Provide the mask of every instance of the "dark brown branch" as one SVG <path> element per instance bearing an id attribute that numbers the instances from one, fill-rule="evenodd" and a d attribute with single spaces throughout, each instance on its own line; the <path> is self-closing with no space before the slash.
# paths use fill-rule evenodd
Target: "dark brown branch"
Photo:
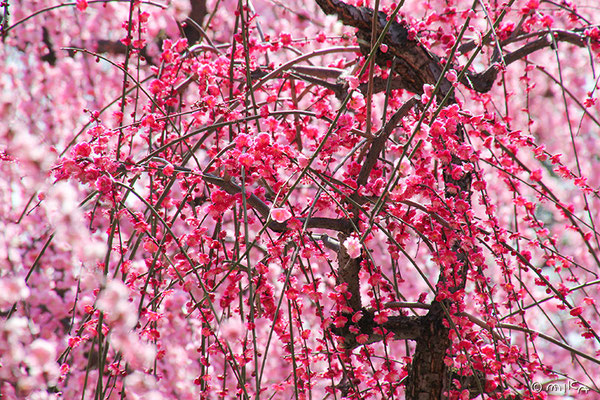
<path id="1" fill-rule="evenodd" d="M 306 223 L 306 228 L 317 228 L 343 232 L 351 230 L 354 230 L 354 227 L 350 221 L 351 220 L 340 218 L 312 217 L 309 218 L 307 223 L 305 218 L 298 218 L 303 224 Z"/>
<path id="2" fill-rule="evenodd" d="M 353 227 L 351 221 L 341 218 L 312 217 L 307 220 L 306 218 L 297 218 L 301 223 L 306 225 L 306 228 L 317 228 L 343 232 L 352 231 Z M 242 188 L 230 180 L 226 180 L 211 174 L 203 174 L 204 181 L 216 185 L 231 195 L 242 193 Z M 255 195 L 251 194 L 247 199 L 248 205 L 258 212 L 264 219 L 268 219 L 271 209 L 268 205 Z M 282 223 L 275 221 L 269 221 L 268 228 L 276 232 L 284 232 L 289 229 L 286 223 Z"/>
<path id="3" fill-rule="evenodd" d="M 347 92 L 347 87 L 339 83 L 334 83 L 307 75 L 295 73 L 291 75 L 296 78 L 301 79 L 310 83 L 321 86 L 332 91 L 338 99 L 342 99 L 346 96 Z"/>
<path id="4" fill-rule="evenodd" d="M 338 264 L 337 279 L 338 284 L 347 284 L 347 305 L 355 311 L 361 310 L 362 306 L 360 291 L 360 287 L 359 274 L 363 257 L 354 258 L 350 257 L 344 244 L 345 240 L 349 237 L 349 231 L 338 233 L 338 238 L 340 245 L 337 255 Z"/>
<path id="5" fill-rule="evenodd" d="M 362 166 L 357 179 L 357 186 L 360 187 L 365 185 L 372 170 L 375 166 L 380 155 L 384 148 L 389 137 L 400 121 L 419 101 L 414 97 L 403 104 L 400 109 L 396 111 L 382 129 L 378 136 L 374 139 L 372 143 L 366 158 Z"/>
<path id="6" fill-rule="evenodd" d="M 303 68 L 306 66 L 300 65 L 290 68 L 296 72 L 291 74 L 292 77 L 306 81 L 326 88 L 332 91 L 338 99 L 343 100 L 347 94 L 349 87 L 348 82 L 344 80 L 340 76 L 339 70 L 326 69 L 324 68 L 320 70 L 316 67 Z M 387 79 L 383 79 L 379 77 L 374 77 L 373 82 L 373 93 L 378 93 L 387 89 Z M 393 90 L 406 88 L 404 82 L 400 79 L 396 77 L 391 80 L 391 89 Z M 252 79 L 259 79 L 269 74 L 260 68 L 251 72 Z M 368 84 L 364 82 L 358 86 L 358 90 L 366 96 Z M 324 80 L 328 78 L 336 78 L 338 82 L 331 82 Z"/>
<path id="7" fill-rule="evenodd" d="M 352 322 L 351 315 L 347 315 L 348 321 L 343 327 L 337 328 L 332 326 L 331 331 L 335 334 L 343 338 L 344 348 L 349 349 L 355 348 L 362 344 L 370 344 L 384 340 L 383 333 L 393 333 L 394 340 L 415 340 L 420 337 L 422 328 L 423 317 L 419 316 L 390 316 L 387 321 L 381 324 L 376 323 L 372 313 L 363 309 L 361 318 L 355 323 Z M 364 334 L 368 336 L 366 342 L 358 342 L 357 337 Z M 350 329 L 353 326 L 358 329 L 358 333 L 352 333 Z"/>
<path id="8" fill-rule="evenodd" d="M 183 28 L 183 32 L 190 45 L 197 43 L 201 36 L 201 32 L 196 27 L 201 27 L 204 19 L 207 14 L 206 0 L 190 0 L 191 10 L 188 19 L 192 22 L 186 24 Z"/>
<path id="9" fill-rule="evenodd" d="M 538 50 L 552 46 L 554 42 L 566 42 L 575 45 L 579 47 L 583 47 L 587 45 L 587 39 L 583 36 L 577 33 L 573 32 L 558 30 L 550 32 L 537 40 L 532 42 L 528 43 L 519 49 L 504 56 L 506 66 Z M 549 36 L 550 34 L 554 36 L 554 41 Z"/>
<path id="10" fill-rule="evenodd" d="M 44 26 L 42 29 L 43 35 L 43 39 L 42 37 L 43 42 L 46 46 L 48 49 L 48 53 L 41 57 L 41 60 L 48 62 L 50 65 L 54 66 L 55 64 L 57 59 L 56 54 L 53 43 L 49 34 L 48 29 Z"/>
<path id="11" fill-rule="evenodd" d="M 380 77 L 373 77 L 373 93 L 379 93 L 383 91 L 387 90 L 387 80 Z M 404 85 L 402 79 L 396 77 L 392 77 L 391 81 L 390 90 L 404 89 Z M 358 91 L 359 89 L 364 96 L 367 92 L 368 83 L 363 83 L 358 86 Z"/>
<path id="12" fill-rule="evenodd" d="M 326 234 L 312 234 L 311 237 L 316 240 L 320 240 L 326 248 L 328 248 L 337 252 L 339 251 L 340 244 L 337 240 L 330 237 Z"/>
<path id="13" fill-rule="evenodd" d="M 344 70 L 336 68 L 328 67 L 324 67 L 305 65 L 296 65 L 290 68 L 299 73 L 305 74 L 314 77 L 324 79 L 338 79 L 344 72 Z"/>
<path id="14" fill-rule="evenodd" d="M 8 24 L 9 8 L 9 3 L 6 1 L 2 3 L 3 12 L 1 16 L 0 17 L 0 35 L 3 41 L 5 40 L 7 32 L 6 28 Z"/>
<path id="15" fill-rule="evenodd" d="M 535 36 L 544 35 L 534 41 L 527 43 L 520 48 L 503 56 L 504 63 L 507 66 L 539 50 L 552 46 L 554 42 L 566 42 L 581 47 L 587 45 L 587 39 L 583 36 L 575 31 L 569 31 L 555 30 L 545 33 L 536 33 Z M 484 71 L 480 73 L 476 73 L 469 71 L 465 74 L 465 78 L 460 82 L 480 93 L 488 92 L 492 88 L 497 76 L 498 71 L 493 64 Z M 524 39 L 523 35 L 514 38 L 509 39 L 501 43 L 502 47 L 512 42 Z M 554 35 L 554 41 L 549 36 L 550 34 Z M 524 35 L 528 37 L 531 35 Z"/>
<path id="16" fill-rule="evenodd" d="M 476 91 L 481 93 L 485 93 L 491 90 L 496 79 L 498 74 L 498 70 L 493 64 L 484 71 L 480 73 L 474 73 L 470 71 L 467 72 L 464 77 L 461 81 L 461 83 L 470 88 Z"/>
<path id="17" fill-rule="evenodd" d="M 95 51 L 98 53 L 123 54 L 127 54 L 127 46 L 118 40 L 108 40 L 100 39 L 95 42 Z M 147 54 L 146 47 L 139 50 L 139 55 L 145 58 L 148 63 L 152 65 L 156 65 L 152 58 Z"/>
<path id="18" fill-rule="evenodd" d="M 422 94 L 424 84 L 435 84 L 442 70 L 438 57 L 423 47 L 418 41 L 409 39 L 408 28 L 403 24 L 393 21 L 383 40 L 388 46 L 387 54 L 378 50 L 374 59 L 377 64 L 384 66 L 396 56 L 396 61 L 394 70 L 400 78 L 402 83 L 402 88 L 417 94 Z M 362 53 L 366 56 L 370 51 L 371 26 L 373 15 L 373 10 L 365 7 L 355 7 L 338 0 L 316 0 L 317 3 L 326 14 L 335 14 L 344 24 L 358 28 L 357 35 Z M 376 35 L 381 34 L 387 22 L 387 14 L 378 11 L 377 17 L 378 21 Z M 451 86 L 449 82 L 443 79 L 441 85 L 442 93 L 446 93 Z"/>

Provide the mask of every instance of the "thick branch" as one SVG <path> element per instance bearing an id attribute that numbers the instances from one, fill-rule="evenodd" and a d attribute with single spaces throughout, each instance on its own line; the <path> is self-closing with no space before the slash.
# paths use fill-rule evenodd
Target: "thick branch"
<path id="1" fill-rule="evenodd" d="M 301 223 L 305 224 L 307 228 L 318 228 L 344 232 L 353 230 L 353 225 L 348 219 L 340 218 L 310 217 L 312 218 L 297 218 Z M 203 174 L 203 179 L 207 182 L 216 185 L 230 194 L 238 194 L 242 192 L 242 188 L 236 184 L 229 180 L 224 179 L 211 174 Z M 265 220 L 269 216 L 271 208 L 259 198 L 252 193 L 247 199 L 247 203 L 261 215 Z M 289 229 L 286 223 L 282 223 L 275 221 L 270 221 L 268 227 L 275 232 L 284 232 Z"/>
<path id="2" fill-rule="evenodd" d="M 377 64 L 384 66 L 395 57 L 396 59 L 394 71 L 400 76 L 403 88 L 417 94 L 421 94 L 425 83 L 435 84 L 442 70 L 438 57 L 427 50 L 417 40 L 410 40 L 407 27 L 403 24 L 393 21 L 383 40 L 388 46 L 388 51 L 384 53 L 377 51 L 375 58 Z M 365 7 L 355 7 L 338 0 L 316 0 L 317 3 L 326 14 L 335 14 L 344 24 L 358 28 L 357 35 L 362 53 L 368 55 L 370 51 L 371 35 L 371 26 L 373 15 L 373 10 Z M 380 35 L 387 22 L 387 15 L 380 11 L 377 16 L 378 21 L 376 34 Z M 441 84 L 442 92 L 446 92 L 452 85 L 444 79 Z"/>
<path id="3" fill-rule="evenodd" d="M 202 26 L 203 21 L 207 13 L 206 0 L 190 0 L 191 10 L 187 20 L 191 20 L 191 23 L 187 23 L 183 29 L 183 33 L 188 40 L 189 45 L 197 43 L 201 36 L 201 32 L 197 29 L 195 25 Z"/>
<path id="4" fill-rule="evenodd" d="M 393 333 L 393 340 L 416 340 L 421 336 L 422 326 L 424 321 L 424 317 L 418 316 L 390 316 L 386 322 L 379 324 L 374 321 L 374 317 L 372 313 L 362 309 L 363 316 L 356 324 L 352 323 L 349 317 L 348 322 L 344 327 L 331 329 L 333 333 L 343 338 L 345 349 L 351 349 L 366 344 L 370 344 L 384 340 L 383 334 Z M 360 343 L 357 341 L 358 335 L 367 335 L 366 341 L 362 340 Z M 354 326 L 358 329 L 358 333 L 351 333 L 350 326 Z"/>
<path id="5" fill-rule="evenodd" d="M 448 389 L 447 385 L 446 372 L 447 367 L 444 362 L 447 350 L 450 348 L 451 342 L 449 338 L 449 328 L 444 325 L 444 311 L 440 303 L 434 301 L 427 315 L 423 317 L 421 335 L 418 340 L 412 362 L 409 368 L 409 373 L 406 386 L 406 399 L 431 400 L 443 398 L 443 393 Z"/>
<path id="6" fill-rule="evenodd" d="M 407 115 L 410 110 L 418 103 L 417 99 L 413 97 L 404 104 L 394 114 L 383 128 L 379 135 L 373 140 L 365 161 L 362 166 L 357 179 L 357 184 L 359 187 L 365 185 L 372 170 L 375 166 L 380 155 L 384 148 L 389 137 L 402 118 Z"/>
<path id="7" fill-rule="evenodd" d="M 539 50 L 552 46 L 554 42 L 567 42 L 582 47 L 587 44 L 587 38 L 576 32 L 558 30 L 547 33 L 542 33 L 543 36 L 534 41 L 527 43 L 520 48 L 503 56 L 505 67 Z M 465 78 L 460 82 L 478 92 L 484 93 L 490 91 L 498 75 L 498 70 L 493 64 L 484 71 L 480 73 L 475 73 L 470 71 L 465 74 Z M 517 37 L 501 43 L 501 47 L 509 43 L 523 38 Z M 551 33 L 554 37 L 554 40 L 549 36 Z"/>
<path id="8" fill-rule="evenodd" d="M 347 284 L 347 304 L 355 311 L 360 310 L 362 306 L 361 302 L 359 276 L 361 266 L 362 256 L 355 258 L 350 257 L 344 245 L 345 240 L 349 237 L 348 233 L 340 232 L 338 235 L 340 246 L 337 256 L 338 261 L 337 282 L 339 284 Z"/>

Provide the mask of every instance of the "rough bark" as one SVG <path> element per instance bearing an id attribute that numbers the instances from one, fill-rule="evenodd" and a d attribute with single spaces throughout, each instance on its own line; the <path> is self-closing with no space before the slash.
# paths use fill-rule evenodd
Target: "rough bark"
<path id="1" fill-rule="evenodd" d="M 434 302 L 428 313 L 421 321 L 421 332 L 420 336 L 416 341 L 416 347 L 412 362 L 409 368 L 409 373 L 406 386 L 406 399 L 425 400 L 438 399 L 442 398 L 442 394 L 449 389 L 449 381 L 444 360 L 447 351 L 451 344 L 450 340 L 448 336 L 449 330 L 443 323 L 444 317 L 444 311 L 440 303 Z"/>
<path id="2" fill-rule="evenodd" d="M 389 47 L 386 53 L 378 51 L 375 60 L 379 65 L 385 65 L 395 57 L 396 61 L 394 69 L 401 81 L 402 88 L 421 95 L 424 83 L 435 83 L 442 69 L 439 62 L 439 58 L 420 45 L 418 41 L 409 39 L 408 28 L 404 25 L 394 21 L 385 36 L 384 41 Z M 364 7 L 355 7 L 338 0 L 315 0 L 326 14 L 335 14 L 344 24 L 358 28 L 357 35 L 362 52 L 367 55 L 370 51 L 372 18 L 374 13 L 372 9 Z M 380 11 L 377 16 L 378 20 L 377 35 L 381 33 L 387 21 L 387 15 Z M 446 89 L 450 88 L 450 83 L 444 80 L 443 85 Z"/>

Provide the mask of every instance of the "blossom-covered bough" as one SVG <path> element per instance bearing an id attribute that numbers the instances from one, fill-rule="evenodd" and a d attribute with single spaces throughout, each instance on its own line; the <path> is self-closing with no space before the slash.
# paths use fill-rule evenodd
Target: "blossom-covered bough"
<path id="1" fill-rule="evenodd" d="M 460 228 L 445 226 L 440 237 L 449 245 L 437 250 L 449 254 L 450 262 L 440 264 L 440 273 L 434 301 L 429 305 L 427 314 L 419 318 L 397 317 L 378 326 L 370 314 L 368 323 L 359 324 L 358 332 L 353 333 L 348 329 L 338 329 L 337 333 L 352 340 L 352 346 L 356 345 L 354 338 L 364 330 L 372 335 L 375 330 L 379 340 L 388 332 L 392 332 L 395 338 L 415 340 L 417 344 L 406 382 L 406 399 L 436 399 L 444 397 L 452 389 L 453 379 L 464 380 L 464 375 L 449 372 L 448 366 L 444 361 L 451 346 L 449 332 L 452 328 L 448 322 L 452 313 L 459 311 L 462 307 L 452 301 L 452 297 L 465 289 L 469 269 L 474 267 L 464 246 L 463 235 L 468 239 L 476 228 L 469 214 L 463 211 L 471 205 L 473 175 L 476 171 L 475 165 L 470 165 L 471 159 L 453 153 L 442 169 L 445 198 L 449 204 L 461 202 L 464 210 L 458 210 Z M 454 89 L 446 74 L 453 69 L 452 58 L 459 46 L 459 40 L 453 47 L 448 59 L 442 60 L 428 50 L 414 37 L 410 38 L 409 27 L 394 20 L 400 5 L 395 9 L 391 18 L 383 12 L 377 12 L 369 8 L 352 6 L 338 0 L 316 0 L 325 13 L 337 15 L 343 23 L 357 28 L 357 36 L 364 56 L 383 66 L 392 65 L 391 74 L 396 74 L 396 86 L 422 96 L 425 85 L 429 85 L 435 89 L 428 96 L 437 96 L 439 110 L 446 105 L 455 104 Z M 486 92 L 490 90 L 497 76 L 500 61 L 504 67 L 530 53 L 562 40 L 567 40 L 579 46 L 586 46 L 586 37 L 573 31 L 546 38 L 554 33 L 540 32 L 540 38 L 509 54 L 503 54 L 503 43 L 497 42 L 492 65 L 483 72 L 476 74 L 467 69 L 473 56 L 458 76 L 454 72 L 453 83 L 458 81 L 479 92 Z M 355 312 L 360 308 L 360 300 L 359 283 L 360 258 L 351 260 L 342 249 L 338 253 L 339 275 L 341 281 L 347 284 L 352 297 L 349 302 Z M 383 149 L 383 144 L 398 121 L 389 120 L 386 132 L 381 132 L 372 143 L 366 160 L 362 165 L 357 184 L 359 188 L 366 184 L 366 179 Z M 451 147 L 465 146 L 465 128 L 461 122 L 446 128 L 445 140 L 452 143 Z M 477 375 L 485 371 L 472 371 L 465 374 L 472 376 L 469 389 L 472 395 L 485 393 L 485 380 Z M 509 39 L 517 43 L 524 33 L 514 32 Z M 489 36 L 493 37 L 501 18 L 490 29 Z M 477 48 L 469 43 L 473 50 L 481 50 L 483 43 Z M 440 143 L 444 149 L 448 149 L 448 143 Z M 383 53 L 379 46 L 386 46 Z M 396 178 L 393 174 L 388 179 L 392 180 Z M 431 119 L 437 118 L 437 111 Z M 468 26 L 468 20 L 462 28 Z"/>
<path id="2" fill-rule="evenodd" d="M 530 398 L 598 396 L 600 338 L 597 287 L 600 282 L 598 142 L 600 128 L 597 98 L 600 30 L 594 22 L 595 1 L 512 0 L 507 2 L 443 0 L 413 1 L 180 1 L 78 1 L 60 4 L 47 0 L 21 4 L 3 3 L 1 98 L 2 202 L 0 261 L 0 393 L 7 398 L 177 398 L 404 398 L 409 399 Z"/>

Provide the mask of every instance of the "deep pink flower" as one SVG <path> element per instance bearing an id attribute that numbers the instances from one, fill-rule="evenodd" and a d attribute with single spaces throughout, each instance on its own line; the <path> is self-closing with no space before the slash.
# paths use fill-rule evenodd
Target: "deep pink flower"
<path id="1" fill-rule="evenodd" d="M 76 6 L 78 10 L 83 12 L 84 11 L 87 9 L 88 5 L 88 4 L 87 0 L 76 0 Z"/>
<path id="2" fill-rule="evenodd" d="M 530 179 L 535 182 L 537 182 L 541 181 L 542 177 L 542 171 L 541 169 L 537 169 L 533 171 L 532 171 L 530 175 Z"/>

